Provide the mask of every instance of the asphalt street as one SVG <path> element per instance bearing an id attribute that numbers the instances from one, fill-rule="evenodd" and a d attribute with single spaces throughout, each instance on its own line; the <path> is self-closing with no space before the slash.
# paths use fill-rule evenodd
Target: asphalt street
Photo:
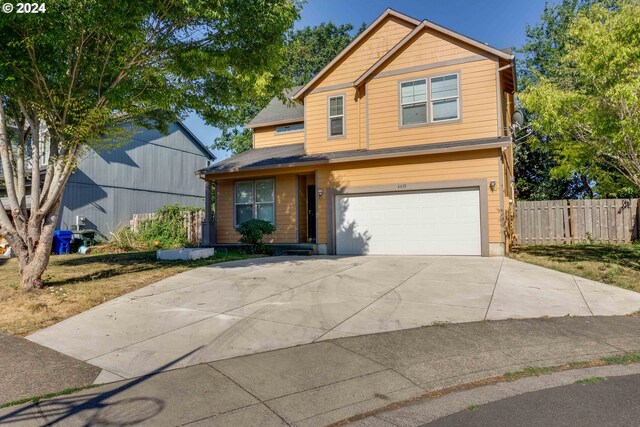
<path id="1" fill-rule="evenodd" d="M 565 426 L 599 427 L 606 426 L 640 426 L 640 406 L 637 399 L 640 394 L 640 374 L 610 378 L 599 382 L 588 382 L 557 387 L 523 394 L 465 410 L 439 419 L 424 425 L 432 427 L 439 426 Z"/>

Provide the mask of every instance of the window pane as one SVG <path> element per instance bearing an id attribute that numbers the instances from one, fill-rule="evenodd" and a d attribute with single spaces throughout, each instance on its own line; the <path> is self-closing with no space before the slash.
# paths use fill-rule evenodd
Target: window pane
<path id="1" fill-rule="evenodd" d="M 263 203 L 257 205 L 257 219 L 268 221 L 274 224 L 274 207 L 273 203 Z"/>
<path id="2" fill-rule="evenodd" d="M 454 97 L 458 96 L 457 76 L 456 74 L 433 78 L 431 80 L 431 98 L 434 99 L 450 97 Z"/>
<path id="3" fill-rule="evenodd" d="M 438 101 L 434 101 L 432 104 L 433 120 L 435 121 L 453 119 L 458 117 L 457 97 L 453 99 Z"/>
<path id="4" fill-rule="evenodd" d="M 343 135 L 343 119 L 342 117 L 339 117 L 335 118 L 331 118 L 330 121 L 330 135 L 333 136 Z"/>
<path id="5" fill-rule="evenodd" d="M 268 180 L 255 180 L 256 188 L 256 202 L 274 202 L 274 181 L 270 179 Z"/>
<path id="6" fill-rule="evenodd" d="M 295 125 L 290 125 L 278 127 L 275 128 L 275 132 L 278 133 L 282 133 L 296 131 L 305 129 L 304 128 L 304 124 L 293 124 Z"/>
<path id="7" fill-rule="evenodd" d="M 401 92 L 402 104 L 421 102 L 426 101 L 426 80 L 417 80 L 419 81 L 407 82 L 401 84 Z"/>
<path id="8" fill-rule="evenodd" d="M 330 116 L 342 115 L 343 113 L 343 97 L 339 96 L 341 97 L 334 97 L 330 98 Z"/>
<path id="9" fill-rule="evenodd" d="M 253 218 L 253 205 L 235 205 L 236 213 L 236 225 L 239 225 Z"/>
<path id="10" fill-rule="evenodd" d="M 249 181 L 250 182 L 238 182 L 236 185 L 236 190 L 235 203 L 253 203 L 253 183 Z"/>
<path id="11" fill-rule="evenodd" d="M 426 123 L 427 119 L 426 112 L 426 102 L 421 104 L 416 104 L 402 107 L 402 121 L 403 125 L 406 125 L 422 123 Z"/>

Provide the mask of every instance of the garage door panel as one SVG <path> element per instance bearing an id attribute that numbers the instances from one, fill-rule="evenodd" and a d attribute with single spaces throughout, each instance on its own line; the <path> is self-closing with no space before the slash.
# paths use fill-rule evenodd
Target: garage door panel
<path id="1" fill-rule="evenodd" d="M 481 255 L 481 245 L 479 193 L 478 189 L 459 189 L 457 190 L 414 192 L 368 195 L 341 195 L 336 198 L 336 248 L 338 254 L 356 254 L 457 255 Z"/>

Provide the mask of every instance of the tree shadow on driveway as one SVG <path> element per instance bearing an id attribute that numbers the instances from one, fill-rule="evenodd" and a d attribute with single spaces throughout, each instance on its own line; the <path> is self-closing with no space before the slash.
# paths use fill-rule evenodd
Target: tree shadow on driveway
<path id="1" fill-rule="evenodd" d="M 102 393 L 93 393 L 54 399 L 37 402 L 21 407 L 0 417 L 0 424 L 36 422 L 41 422 L 44 416 L 46 421 L 46 426 L 53 426 L 79 414 L 84 413 L 91 415 L 83 421 L 82 425 L 117 425 L 121 426 L 138 424 L 157 416 L 163 411 L 166 405 L 162 399 L 150 397 L 133 397 L 107 402 L 111 398 L 131 389 L 193 354 L 202 348 L 199 347 L 168 363 L 158 368 L 149 374 L 127 382 L 116 388 Z"/>

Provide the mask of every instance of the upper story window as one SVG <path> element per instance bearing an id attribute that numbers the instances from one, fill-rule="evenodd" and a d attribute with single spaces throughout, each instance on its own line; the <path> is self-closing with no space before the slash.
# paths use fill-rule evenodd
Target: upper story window
<path id="1" fill-rule="evenodd" d="M 408 125 L 426 123 L 427 119 L 426 78 L 418 80 L 401 83 L 401 107 L 402 125 Z"/>
<path id="2" fill-rule="evenodd" d="M 304 130 L 304 126 L 303 122 L 298 124 L 289 125 L 277 127 L 276 126 L 275 131 L 277 133 L 283 133 L 297 131 Z"/>
<path id="3" fill-rule="evenodd" d="M 401 125 L 407 126 L 459 119 L 459 81 L 458 74 L 450 74 L 429 78 L 429 84 L 426 79 L 419 79 L 400 83 Z"/>
<path id="4" fill-rule="evenodd" d="M 344 136 L 344 94 L 343 95 L 330 97 L 328 102 L 329 128 L 329 137 Z"/>
<path id="5" fill-rule="evenodd" d="M 263 180 L 240 181 L 235 183 L 235 202 L 234 211 L 235 225 L 237 226 L 251 219 L 261 219 L 275 224 L 275 208 L 274 179 L 261 179 Z"/>
<path id="6" fill-rule="evenodd" d="M 450 120 L 454 120 L 459 118 L 459 97 L 458 74 L 451 74 L 442 76 L 434 77 L 430 79 L 431 94 L 430 98 L 431 102 L 431 120 L 434 122 Z"/>

